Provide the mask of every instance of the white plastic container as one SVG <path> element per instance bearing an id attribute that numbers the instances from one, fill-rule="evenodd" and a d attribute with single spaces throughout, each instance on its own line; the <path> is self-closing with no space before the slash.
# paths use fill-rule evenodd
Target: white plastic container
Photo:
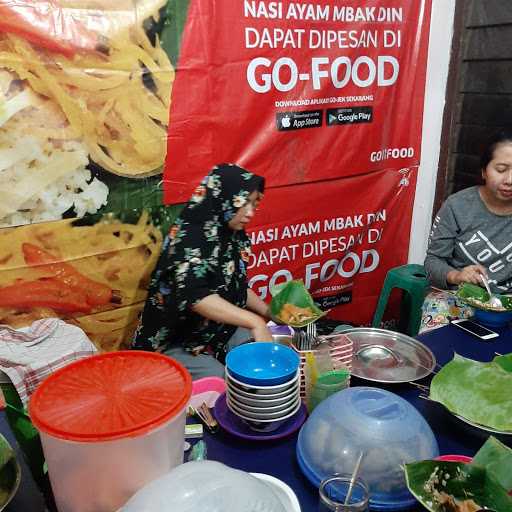
<path id="1" fill-rule="evenodd" d="M 191 395 L 191 376 L 181 365 L 169 357 L 154 353 L 134 351 L 123 351 L 93 356 L 71 364 L 53 374 L 41 384 L 32 397 L 29 406 L 30 417 L 40 434 L 53 492 L 59 512 L 112 512 L 119 508 L 142 487 L 183 462 L 183 450 L 186 407 Z"/>
<path id="2" fill-rule="evenodd" d="M 202 460 L 185 463 L 168 474 L 154 481 L 136 494 L 119 512 L 247 512 L 251 511 L 272 512 L 300 512 L 298 501 L 293 491 L 283 482 L 269 475 L 252 474 L 232 468 L 215 461 Z"/>

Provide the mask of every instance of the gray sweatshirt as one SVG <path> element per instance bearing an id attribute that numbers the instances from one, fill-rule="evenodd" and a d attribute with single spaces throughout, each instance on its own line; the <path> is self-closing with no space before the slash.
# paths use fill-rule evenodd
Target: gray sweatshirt
<path id="1" fill-rule="evenodd" d="M 480 197 L 476 186 L 458 192 L 448 197 L 435 218 L 430 235 L 426 258 L 424 264 L 431 285 L 445 289 L 449 287 L 446 281 L 447 272 L 454 269 L 459 270 L 471 264 L 480 264 L 487 268 L 491 289 L 496 292 L 512 292 L 512 215 L 497 215 L 489 211 Z"/>

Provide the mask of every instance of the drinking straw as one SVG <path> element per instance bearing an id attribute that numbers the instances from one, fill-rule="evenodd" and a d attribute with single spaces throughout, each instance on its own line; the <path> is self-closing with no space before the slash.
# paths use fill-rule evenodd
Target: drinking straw
<path id="1" fill-rule="evenodd" d="M 360 452 L 359 456 L 356 463 L 354 470 L 351 477 L 347 494 L 345 500 L 344 504 L 345 506 L 349 505 L 355 482 L 357 480 L 362 460 L 364 453 Z"/>

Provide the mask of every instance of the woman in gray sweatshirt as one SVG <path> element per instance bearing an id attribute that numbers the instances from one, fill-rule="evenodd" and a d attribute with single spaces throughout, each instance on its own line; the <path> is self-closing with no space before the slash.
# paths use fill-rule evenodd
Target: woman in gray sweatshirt
<path id="1" fill-rule="evenodd" d="M 450 196 L 441 207 L 433 223 L 424 265 L 431 284 L 436 287 L 444 289 L 453 288 L 461 283 L 466 282 L 482 285 L 481 275 L 488 277 L 491 290 L 498 293 L 512 293 L 512 129 L 506 129 L 498 132 L 490 139 L 481 156 L 481 171 L 484 185 L 471 187 L 458 192 Z M 439 302 L 441 294 L 437 293 L 434 299 Z M 424 308 L 424 314 L 428 304 L 428 296 Z M 441 306 L 436 304 L 438 311 Z"/>

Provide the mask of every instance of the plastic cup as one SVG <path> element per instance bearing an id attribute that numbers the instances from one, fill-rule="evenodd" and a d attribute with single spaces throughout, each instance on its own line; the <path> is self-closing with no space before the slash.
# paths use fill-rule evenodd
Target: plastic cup
<path id="1" fill-rule="evenodd" d="M 361 478 L 357 478 L 353 483 L 349 501 L 345 504 L 347 495 L 351 486 L 352 475 L 346 474 L 336 474 L 323 480 L 320 485 L 319 490 L 319 512 L 368 512 L 369 508 L 368 504 L 369 500 L 368 488 L 365 482 Z"/>
<path id="2" fill-rule="evenodd" d="M 322 401 L 331 395 L 348 387 L 350 373 L 345 369 L 341 370 L 333 370 L 318 376 L 316 381 L 311 390 L 308 402 L 308 409 L 310 414 L 316 406 Z"/>

